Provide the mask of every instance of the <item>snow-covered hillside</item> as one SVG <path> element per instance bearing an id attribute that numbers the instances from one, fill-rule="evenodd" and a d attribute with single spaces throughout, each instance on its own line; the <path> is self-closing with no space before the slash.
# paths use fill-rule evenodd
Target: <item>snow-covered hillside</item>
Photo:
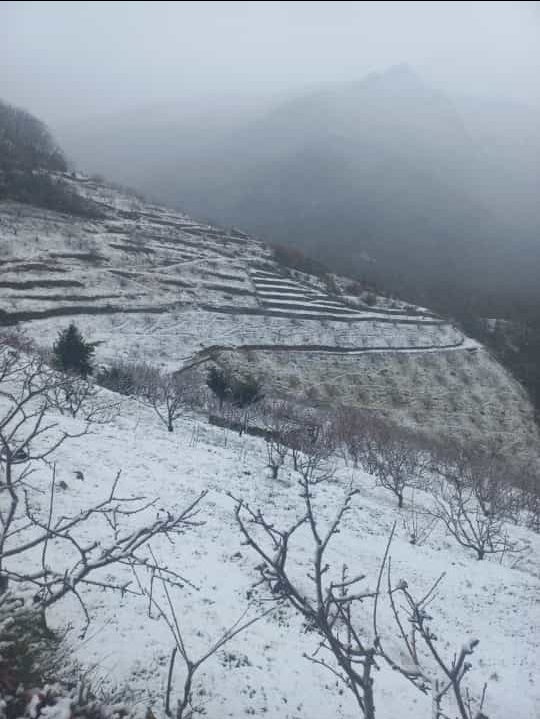
<path id="1" fill-rule="evenodd" d="M 523 391 L 480 345 L 463 335 L 456 327 L 425 309 L 378 296 L 368 306 L 361 297 L 347 294 L 352 284 L 344 278 L 334 278 L 332 296 L 322 279 L 276 265 L 268 247 L 239 231 L 213 227 L 79 175 L 64 178 L 79 193 L 97 202 L 106 219 L 86 220 L 10 202 L 0 203 L 0 324 L 22 328 L 32 340 L 49 348 L 58 332 L 73 318 L 86 337 L 98 343 L 96 357 L 103 364 L 119 359 L 146 361 L 173 371 L 212 348 L 212 361 L 244 368 L 263 377 L 274 390 L 313 404 L 341 403 L 372 409 L 422 429 L 496 435 L 525 447 L 538 441 L 532 409 Z"/>
<path id="2" fill-rule="evenodd" d="M 257 576 L 257 557 L 242 543 L 229 492 L 265 513 L 279 528 L 287 526 L 304 512 L 296 475 L 288 459 L 276 481 L 267 475 L 265 441 L 210 426 L 202 415 L 186 414 L 173 434 L 167 433 L 154 414 L 134 399 L 122 399 L 117 416 L 111 424 L 93 426 L 91 434 L 67 441 L 48 459 L 55 463 L 57 486 L 55 515 L 72 514 L 107 496 L 116 473 L 121 470 L 119 490 L 123 497 L 158 498 L 148 513 L 177 512 L 201 492 L 208 490 L 197 519 L 202 521 L 171 542 L 163 537 L 151 544 L 155 556 L 189 580 L 172 597 L 189 651 L 197 657 L 249 607 L 248 593 Z M 347 564 L 351 575 L 366 574 L 362 587 L 373 590 L 391 527 L 397 521 L 396 535 L 391 548 L 393 576 L 405 580 L 416 594 L 423 595 L 442 571 L 446 574 L 429 609 L 441 651 L 448 656 L 474 637 L 480 639 L 467 680 L 476 697 L 488 681 L 486 712 L 491 719 L 533 719 L 540 711 L 538 684 L 540 639 L 537 629 L 540 623 L 538 565 L 539 537 L 517 526 L 509 531 L 529 547 L 518 562 L 515 555 L 478 562 L 472 554 L 454 544 L 438 526 L 423 546 L 412 546 L 401 520 L 410 509 L 411 495 L 400 512 L 391 496 L 376 486 L 373 477 L 336 459 L 337 471 L 332 481 L 313 488 L 314 502 L 324 525 L 331 521 L 351 482 L 358 491 L 341 531 L 332 542 L 331 561 Z M 290 610 L 283 609 L 251 626 L 204 665 L 194 684 L 194 702 L 208 718 L 266 716 L 270 719 L 355 719 L 359 714 L 350 694 L 330 672 L 302 657 L 317 649 L 317 639 Z M 57 603 L 49 614 L 55 626 L 73 625 L 68 639 L 92 682 L 113 694 L 118 686 L 144 713 L 150 704 L 155 717 L 162 717 L 169 658 L 173 642 L 165 622 L 148 616 L 148 600 L 87 587 L 83 591 L 92 622 L 84 640 L 76 638 L 85 618 L 74 596 Z M 382 664 L 374 676 L 378 719 L 419 719 L 431 717 L 431 699 L 414 689 L 404 678 Z M 300 585 L 310 586 L 306 576 L 313 553 L 308 532 L 302 532 L 292 541 L 290 553 Z M 397 632 L 382 607 L 383 634 L 391 650 L 398 646 Z M 78 540 L 98 541 L 108 528 L 96 518 Z M 50 480 L 50 466 L 36 464 L 31 484 L 45 488 Z M 55 415 L 60 429 L 75 433 L 83 428 L 81 421 Z M 61 568 L 66 556 L 52 539 L 48 562 Z M 116 583 L 134 579 L 128 568 L 115 566 L 108 578 Z M 368 605 L 360 620 L 367 639 L 372 632 Z M 431 497 L 418 491 L 414 499 L 419 509 L 429 505 Z M 47 492 L 34 511 L 47 516 Z M 246 616 L 253 616 L 262 607 L 253 605 Z M 179 664 L 175 689 L 183 677 Z"/>
<path id="3" fill-rule="evenodd" d="M 144 362 L 171 372 L 194 364 L 193 378 L 204 389 L 208 364 L 261 378 L 267 401 L 284 398 L 304 408 L 355 407 L 439 438 L 501 439 L 508 454 L 525 450 L 532 456 L 539 440 L 527 394 L 485 349 L 428 309 L 381 297 L 359 297 L 346 277 L 315 277 L 277 265 L 269 248 L 238 230 L 205 225 L 82 176 L 68 177 L 67 183 L 100 206 L 104 219 L 82 219 L 11 202 L 0 203 L 0 335 L 8 336 L 7 346 L 51 347 L 59 331 L 74 319 L 86 339 L 96 343 L 97 363 Z M 265 440 L 210 425 L 203 411 L 184 408 L 171 433 L 142 401 L 97 389 L 99 398 L 118 405 L 118 413 L 84 433 L 82 421 L 47 406 L 52 432 L 73 434 L 41 462 L 23 457 L 15 472 L 31 467 L 17 510 L 29 513 L 18 516 L 11 543 L 58 517 L 72 516 L 107 497 L 116 476 L 122 501 L 146 506 L 141 515 L 96 515 L 77 530 L 77 543 L 99 554 L 111 532 L 118 540 L 126 524 L 176 515 L 204 492 L 196 521 L 178 536 L 155 535 L 150 546 L 156 561 L 184 578 L 171 596 L 190 655 L 201 656 L 240 616 L 247 620 L 270 606 L 268 590 L 253 590 L 260 558 L 243 541 L 235 513 L 235 498 L 262 512 L 275 527 L 286 529 L 304 513 L 297 475 L 290 455 L 272 480 Z M 333 568 L 346 564 L 350 575 L 366 575 L 361 585 L 368 595 L 375 589 L 388 537 L 396 525 L 390 552 L 393 578 L 406 581 L 414 595 L 421 596 L 445 573 L 429 606 L 441 652 L 449 659 L 472 639 L 479 639 L 466 680 L 476 698 L 488 681 L 486 711 L 490 719 L 531 719 L 540 713 L 540 696 L 535 682 L 540 670 L 538 537 L 519 523 L 508 525 L 509 539 L 520 543 L 521 553 L 506 552 L 480 562 L 447 535 L 440 521 L 420 546 L 408 541 L 413 494 L 405 494 L 405 508 L 398 510 L 393 496 L 376 485 L 375 478 L 334 452 L 329 480 L 313 486 L 313 500 L 321 524 L 328 527 L 348 490 L 358 490 L 328 553 Z M 353 719 L 359 714 L 351 694 L 329 670 L 304 658 L 318 650 L 317 634 L 288 608 L 283 605 L 219 650 L 196 675 L 192 704 L 211 719 L 265 715 L 271 719 Z M 132 565 L 119 563 L 97 572 L 98 583 L 85 586 L 83 603 L 71 590 L 49 610 L 49 619 L 58 629 L 68 627 L 69 650 L 94 685 L 116 697 L 116 688 L 144 715 L 149 705 L 156 719 L 164 718 L 164 695 L 173 640 L 169 626 L 149 608 L 148 597 L 105 590 L 103 584 L 137 588 Z M 381 660 L 375 672 L 377 719 L 419 719 L 431 717 L 432 701 Z M 297 584 L 308 593 L 314 549 L 305 526 L 291 540 L 290 559 Z M 23 555 L 3 555 L 11 579 L 38 568 L 47 574 L 45 555 L 32 544 Z M 401 663 L 399 635 L 388 602 L 380 601 L 378 626 L 386 647 Z M 47 560 L 67 587 L 68 577 L 62 569 L 72 557 L 59 537 L 47 538 Z M 356 618 L 365 642 L 373 641 L 372 604 L 367 597 Z M 435 500 L 427 491 L 416 489 L 414 501 L 419 522 Z M 147 592 L 161 590 L 139 563 L 135 571 Z M 12 441 L 20 441 L 21 424 L 0 451 L 0 463 Z M 172 700 L 182 680 L 181 664 L 177 664 Z M 53 466 L 56 489 L 52 503 L 48 491 Z M 31 438 L 38 450 L 46 434 Z M 9 492 L 0 491 L 0 512 Z M 0 418 L 9 400 L 1 396 Z"/>

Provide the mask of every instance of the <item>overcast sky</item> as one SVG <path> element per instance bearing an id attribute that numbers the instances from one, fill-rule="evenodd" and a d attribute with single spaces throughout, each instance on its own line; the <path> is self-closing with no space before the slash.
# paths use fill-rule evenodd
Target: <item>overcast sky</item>
<path id="1" fill-rule="evenodd" d="M 195 97 L 205 98 L 229 93 L 258 95 L 299 89 L 321 83 L 355 79 L 397 63 L 408 62 L 426 78 L 444 90 L 510 98 L 540 105 L 540 3 L 511 2 L 333 2 L 0 2 L 0 98 L 27 108 L 54 124 L 95 114 L 120 112 L 125 109 Z"/>

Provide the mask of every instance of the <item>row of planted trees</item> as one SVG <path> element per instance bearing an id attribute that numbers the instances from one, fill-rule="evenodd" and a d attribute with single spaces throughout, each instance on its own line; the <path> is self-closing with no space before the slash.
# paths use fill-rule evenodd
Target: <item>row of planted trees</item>
<path id="1" fill-rule="evenodd" d="M 267 440 L 267 461 L 275 480 L 289 453 L 296 470 L 300 452 L 319 461 L 338 456 L 366 470 L 376 478 L 377 483 L 395 496 L 399 509 L 403 507 L 406 495 L 413 495 L 415 490 L 428 490 L 433 499 L 431 508 L 421 513 L 412 508 L 412 517 L 405 521 L 411 528 L 412 541 L 418 541 L 436 521 L 443 523 L 448 533 L 462 546 L 475 552 L 479 560 L 490 554 L 502 555 L 517 549 L 508 537 L 507 525 L 522 519 L 533 530 L 540 531 L 540 493 L 537 480 L 538 468 L 536 461 L 509 461 L 505 447 L 494 441 L 484 445 L 469 445 L 447 440 L 445 444 L 398 426 L 377 415 L 347 408 L 324 413 L 311 410 L 299 411 L 291 402 L 265 400 L 261 381 L 252 376 L 236 376 L 216 366 L 210 366 L 203 385 L 195 364 L 177 373 L 167 373 L 145 364 L 132 364 L 119 362 L 100 372 L 97 378 L 100 384 L 125 394 L 134 394 L 151 407 L 170 432 L 187 407 L 199 407 L 208 403 L 210 420 L 244 432 L 253 424 Z M 85 342 L 72 324 L 58 339 L 53 354 L 55 365 L 63 369 L 72 365 L 84 376 L 88 375 L 93 344 Z M 73 392 L 68 399 L 73 411 L 82 399 Z"/>
<path id="2" fill-rule="evenodd" d="M 440 444 L 370 414 L 349 409 L 326 413 L 298 409 L 283 401 L 261 407 L 260 416 L 267 431 L 267 464 L 274 481 L 288 464 L 300 487 L 304 511 L 290 526 L 279 526 L 261 510 L 236 497 L 236 519 L 246 542 L 259 558 L 260 581 L 274 597 L 287 603 L 303 616 L 306 628 L 319 636 L 318 649 L 305 657 L 339 677 L 355 698 L 361 717 L 375 717 L 375 681 L 382 662 L 421 692 L 432 695 L 432 718 L 484 719 L 487 684 L 475 697 L 466 683 L 472 667 L 470 659 L 479 641 L 473 637 L 449 652 L 449 643 L 440 636 L 430 607 L 444 578 L 443 572 L 420 597 L 404 578 L 394 579 L 392 572 L 392 546 L 398 518 L 391 529 L 375 584 L 363 574 L 335 562 L 334 547 L 358 492 L 353 484 L 332 519 L 325 516 L 324 501 L 318 496 L 320 484 L 336 481 L 336 460 L 340 458 L 374 475 L 377 484 L 395 496 L 398 512 L 413 544 L 425 542 L 438 524 L 460 545 L 482 560 L 491 555 L 516 559 L 527 547 L 510 538 L 509 526 L 523 520 L 538 532 L 539 516 L 538 467 L 531 461 L 510 461 L 497 441 L 475 447 L 452 442 Z M 305 556 L 307 534 L 314 558 L 306 574 L 300 574 L 293 558 L 298 549 Z M 423 493 L 422 510 L 415 507 L 414 494 Z"/>
<path id="3" fill-rule="evenodd" d="M 277 402 L 261 413 L 270 431 L 267 438 L 268 465 L 275 479 L 289 454 L 296 469 L 295 455 L 299 447 L 315 461 L 324 461 L 327 466 L 339 458 L 363 469 L 374 477 L 377 484 L 393 495 L 410 532 L 411 542 L 415 543 L 439 522 L 460 545 L 474 552 L 479 560 L 490 554 L 501 555 L 518 551 L 518 545 L 509 539 L 508 526 L 521 521 L 535 531 L 540 531 L 540 489 L 538 485 L 538 464 L 533 458 L 508 460 L 506 448 L 496 441 L 472 445 L 450 440 L 443 443 L 396 425 L 371 413 L 345 408 L 322 415 L 311 411 L 298 413 L 289 403 Z M 422 491 L 427 499 L 421 511 L 416 507 L 415 496 Z"/>
<path id="4" fill-rule="evenodd" d="M 210 366 L 203 385 L 196 363 L 179 372 L 166 373 L 148 365 L 118 362 L 98 373 L 97 382 L 113 390 L 134 395 L 151 407 L 170 432 L 187 407 L 198 407 L 208 404 L 211 421 L 242 431 L 249 431 L 249 424 L 259 425 L 267 441 L 268 466 L 275 480 L 289 453 L 296 470 L 299 453 L 303 452 L 318 460 L 338 455 L 374 475 L 378 484 L 394 495 L 401 510 L 407 495 L 417 490 L 428 490 L 433 498 L 432 507 L 421 514 L 412 509 L 412 517 L 405 521 L 411 528 L 412 542 L 426 535 L 436 521 L 443 523 L 448 533 L 462 546 L 475 552 L 479 560 L 490 554 L 504 554 L 515 549 L 506 530 L 508 523 L 522 519 L 533 530 L 540 531 L 540 494 L 537 481 L 538 467 L 534 460 L 509 462 L 505 448 L 493 441 L 487 445 L 466 445 L 455 442 L 438 443 L 371 413 L 345 408 L 328 413 L 300 411 L 287 401 L 264 401 L 262 383 L 253 376 L 236 376 L 216 366 Z M 59 337 L 53 348 L 52 365 L 87 378 L 92 371 L 93 344 L 85 341 L 73 323 Z M 88 383 L 80 382 L 68 393 L 64 391 L 62 406 L 74 413 L 93 390 Z"/>

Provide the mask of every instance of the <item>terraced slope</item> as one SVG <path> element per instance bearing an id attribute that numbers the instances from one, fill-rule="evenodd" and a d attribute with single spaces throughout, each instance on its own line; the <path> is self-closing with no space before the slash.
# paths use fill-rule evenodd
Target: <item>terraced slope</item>
<path id="1" fill-rule="evenodd" d="M 379 297 L 373 307 L 345 291 L 349 284 L 342 278 L 334 278 L 342 293 L 330 295 L 322 279 L 277 266 L 266 246 L 236 229 L 216 228 L 83 177 L 67 177 L 74 190 L 98 203 L 106 217 L 95 222 L 14 203 L 0 203 L 0 325 L 24 330 L 35 341 L 49 347 L 57 334 L 73 318 L 86 336 L 98 342 L 97 360 L 104 363 L 119 357 L 148 361 L 174 370 L 200 356 L 264 376 L 267 386 L 304 402 L 353 404 L 396 415 L 401 420 L 439 431 L 454 427 L 456 431 L 511 434 L 520 442 L 536 441 L 530 406 L 521 388 L 476 344 L 448 322 L 427 310 Z"/>
<path id="2" fill-rule="evenodd" d="M 259 303 L 269 311 L 285 316 L 305 316 L 322 320 L 327 319 L 334 320 L 343 319 L 348 320 L 365 321 L 373 318 L 387 320 L 393 317 L 404 322 L 408 319 L 403 310 L 393 310 L 383 309 L 373 312 L 368 306 L 358 302 L 353 306 L 347 304 L 339 298 L 331 297 L 327 293 L 303 283 L 289 279 L 273 272 L 262 270 L 251 270 L 250 275 L 255 288 Z M 418 309 L 414 313 L 419 321 L 443 324 L 444 320 L 433 321 L 434 315 L 426 311 Z"/>

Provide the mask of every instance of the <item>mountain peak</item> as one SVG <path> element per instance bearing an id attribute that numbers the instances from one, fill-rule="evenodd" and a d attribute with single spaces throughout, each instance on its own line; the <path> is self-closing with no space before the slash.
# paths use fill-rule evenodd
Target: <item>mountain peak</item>
<path id="1" fill-rule="evenodd" d="M 409 92 L 421 90 L 424 91 L 428 88 L 416 71 L 408 64 L 408 63 L 404 62 L 392 66 L 382 72 L 370 74 L 362 83 L 366 86 L 385 90 Z"/>

